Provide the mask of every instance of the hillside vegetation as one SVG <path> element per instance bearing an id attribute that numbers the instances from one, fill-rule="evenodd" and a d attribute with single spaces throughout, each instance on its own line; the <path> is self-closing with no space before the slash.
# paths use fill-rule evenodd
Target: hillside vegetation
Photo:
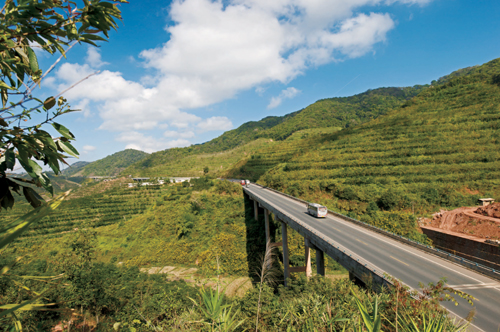
<path id="1" fill-rule="evenodd" d="M 400 107 L 383 116 L 362 125 L 325 136 L 319 136 L 300 144 L 308 147 L 286 162 L 279 164 L 258 179 L 261 183 L 297 196 L 315 196 L 311 193 L 323 193 L 323 199 L 332 207 L 358 215 L 368 212 L 374 213 L 379 209 L 391 211 L 430 211 L 434 207 L 452 207 L 475 204 L 479 195 L 494 196 L 500 188 L 500 138 L 499 134 L 500 122 L 500 60 L 496 59 L 482 66 L 475 67 L 466 75 L 453 76 L 444 83 L 434 85 Z M 252 175 L 257 166 L 249 163 L 240 168 L 240 176 Z M 259 158 L 265 163 L 276 157 L 269 151 L 261 153 Z"/>
<path id="2" fill-rule="evenodd" d="M 210 174 L 188 183 L 128 188 L 126 177 L 106 182 L 86 182 L 50 216 L 43 219 L 12 246 L 3 251 L 2 265 L 13 266 L 12 273 L 42 276 L 64 274 L 39 302 L 62 303 L 82 314 L 71 318 L 92 321 L 109 332 L 118 321 L 124 328 L 149 331 L 151 322 L 167 330 L 202 330 L 211 327 L 201 305 L 203 292 L 182 282 L 170 282 L 165 276 L 140 273 L 138 267 L 167 266 L 196 267 L 196 278 L 218 282 L 220 276 L 255 276 L 265 246 L 261 215 L 258 221 L 254 220 L 252 203 L 244 198 L 239 185 L 214 179 L 214 175 L 249 179 L 304 199 L 321 203 L 335 210 L 421 242 L 429 242 L 419 231 L 417 218 L 438 209 L 475 204 L 480 195 L 497 198 L 500 187 L 500 63 L 498 59 L 486 64 L 457 71 L 425 87 L 376 89 L 353 97 L 324 99 L 302 110 L 283 117 L 271 117 L 244 125 L 208 143 L 158 152 L 137 161 L 121 173 L 144 176 L 200 176 L 207 166 Z M 417 319 L 446 319 L 438 307 L 444 283 L 428 286 L 433 298 L 416 300 L 400 286 L 378 296 L 360 291 L 346 279 L 333 281 L 319 277 L 306 282 L 302 274 L 292 274 L 291 288 L 263 286 L 261 293 L 257 282 L 242 299 L 223 298 L 222 302 L 232 306 L 235 319 L 242 320 L 240 329 L 254 330 L 256 320 L 261 331 L 292 330 L 361 330 L 362 307 L 356 302 L 373 309 L 375 298 L 380 299 L 383 330 L 394 331 L 396 316 Z M 64 318 L 62 311 L 22 313 L 20 317 L 28 329 L 49 329 Z M 133 150 L 100 163 L 85 165 L 76 174 L 114 174 L 126 163 L 117 162 Z M 290 262 L 292 266 L 304 266 L 304 242 L 302 236 L 289 230 Z M 31 299 L 32 293 L 9 281 L 0 295 L 3 304 Z M 21 202 L 1 217 L 8 222 L 30 210 L 29 206 Z M 271 241 L 280 241 L 280 227 L 271 219 Z M 329 258 L 327 272 L 342 273 L 346 271 Z M 32 291 L 43 292 L 45 285 L 27 280 L 26 284 Z M 282 264 L 278 258 L 275 263 L 277 282 L 282 280 Z M 22 255 L 24 263 L 13 264 Z"/>
<path id="3" fill-rule="evenodd" d="M 231 130 L 208 142 L 184 148 L 175 148 L 154 153 L 124 170 L 121 174 L 164 176 L 199 176 L 204 166 L 208 166 L 212 170 L 211 174 L 222 175 L 228 171 L 228 165 L 234 164 L 255 150 L 256 146 L 265 139 L 275 141 L 282 141 L 298 131 L 310 129 L 312 133 L 316 129 L 350 127 L 373 119 L 402 104 L 426 87 L 424 85 L 404 88 L 380 88 L 349 97 L 324 99 L 318 101 L 302 110 L 280 117 L 267 117 L 259 121 L 245 123 L 237 129 Z M 230 160 L 224 163 L 225 157 L 216 153 L 231 153 Z"/>
<path id="4" fill-rule="evenodd" d="M 60 175 L 69 177 L 74 176 L 79 172 L 80 172 L 82 168 L 89 164 L 90 164 L 90 162 L 82 161 L 78 161 L 72 164 L 68 167 L 61 171 Z"/>
<path id="5" fill-rule="evenodd" d="M 90 163 L 84 162 L 77 162 L 70 167 L 64 170 L 62 174 L 66 176 L 76 177 L 87 176 L 116 176 L 128 166 L 141 160 L 147 157 L 149 154 L 145 152 L 132 149 L 127 149 L 108 156 L 104 158 Z"/>
<path id="6" fill-rule="evenodd" d="M 95 229 L 99 245 L 96 247 L 97 259 L 103 262 L 122 262 L 128 266 L 149 266 L 168 265 L 197 266 L 206 275 L 212 275 L 217 269 L 218 260 L 220 274 L 248 276 L 253 274 L 259 264 L 260 254 L 265 246 L 263 228 L 253 218 L 252 204 L 244 201 L 241 186 L 227 181 L 222 181 L 203 176 L 199 180 L 194 179 L 192 187 L 179 184 L 171 185 L 127 187 L 125 178 L 115 180 L 111 183 L 97 183 L 87 188 L 87 195 L 81 197 L 78 191 L 49 216 L 44 218 L 24 234 L 17 245 L 17 254 L 24 252 L 34 258 L 43 258 L 47 250 L 56 253 L 67 238 L 71 238 L 82 229 Z M 291 231 L 290 245 L 292 265 L 302 264 L 303 237 Z M 7 217 L 7 221 L 18 217 L 30 210 L 28 205 L 18 204 Z M 273 237 L 277 238 L 281 237 L 280 228 L 273 225 Z M 339 265 L 330 260 L 330 267 L 336 270 L 340 269 Z M 38 246 L 40 255 L 32 252 Z"/>
<path id="7" fill-rule="evenodd" d="M 426 241 L 424 236 L 418 232 L 417 216 L 423 216 L 440 209 L 476 204 L 480 196 L 495 197 L 500 187 L 499 179 L 500 71 L 499 59 L 483 65 L 462 69 L 441 78 L 430 86 L 418 86 L 411 88 L 381 88 L 350 97 L 321 100 L 283 119 L 268 118 L 258 126 L 259 122 L 247 124 L 205 144 L 181 149 L 174 149 L 158 152 L 128 168 L 127 172 L 136 175 L 161 176 L 162 174 L 200 176 L 205 166 L 209 168 L 210 174 L 232 178 L 246 178 L 310 201 L 318 201 L 337 211 L 418 240 Z M 262 137 L 235 148 L 216 153 L 200 153 L 207 145 L 216 150 L 223 147 L 223 142 L 245 142 L 255 137 Z"/>

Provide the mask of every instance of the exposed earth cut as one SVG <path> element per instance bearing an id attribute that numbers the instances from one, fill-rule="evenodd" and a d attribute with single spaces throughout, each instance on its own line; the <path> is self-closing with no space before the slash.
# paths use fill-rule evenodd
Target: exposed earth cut
<path id="1" fill-rule="evenodd" d="M 477 240 L 500 240 L 500 202 L 486 206 L 476 207 L 463 207 L 451 211 L 441 210 L 440 212 L 433 214 L 432 220 L 426 218 L 422 220 L 422 226 L 429 226 L 433 228 L 438 228 L 444 231 L 449 231 L 464 234 L 478 238 Z"/>

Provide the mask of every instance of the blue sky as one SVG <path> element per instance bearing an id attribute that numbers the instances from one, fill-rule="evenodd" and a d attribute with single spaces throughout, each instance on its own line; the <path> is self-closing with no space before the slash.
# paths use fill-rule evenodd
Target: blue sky
<path id="1" fill-rule="evenodd" d="M 150 152 L 205 142 L 248 121 L 257 120 L 272 115 L 282 115 L 299 110 L 319 99 L 351 95 L 383 86 L 409 86 L 428 83 L 457 69 L 484 63 L 500 56 L 500 5 L 499 1 L 437 0 L 229 0 L 222 1 L 198 0 L 174 1 L 130 0 L 130 4 L 122 4 L 123 23 L 99 49 L 90 49 L 84 45 L 74 47 L 43 83 L 42 95 L 46 96 L 56 93 L 95 71 L 101 71 L 71 90 L 65 95 L 75 108 L 81 108 L 81 112 L 66 115 L 58 121 L 71 129 L 77 139 L 75 145 L 81 154 L 80 160 L 93 161 L 126 148 L 134 148 Z M 41 68 L 48 68 L 55 59 L 40 55 Z"/>

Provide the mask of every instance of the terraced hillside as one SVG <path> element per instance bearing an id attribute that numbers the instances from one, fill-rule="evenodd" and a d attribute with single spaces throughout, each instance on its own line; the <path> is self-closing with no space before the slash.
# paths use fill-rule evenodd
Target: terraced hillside
<path id="1" fill-rule="evenodd" d="M 208 166 L 210 175 L 220 176 L 226 173 L 234 164 L 264 147 L 272 143 L 272 140 L 264 139 L 258 139 L 244 145 L 225 151 L 214 153 L 190 153 L 191 147 L 170 149 L 154 153 L 151 157 L 146 159 L 131 166 L 122 172 L 124 174 L 136 176 L 156 177 L 179 176 L 185 176 L 196 177 L 204 175 L 204 168 Z"/>
<path id="2" fill-rule="evenodd" d="M 149 154 L 145 152 L 132 149 L 125 149 L 125 150 L 117 152 L 102 159 L 90 163 L 82 162 L 78 162 L 74 164 L 74 167 L 69 167 L 62 172 L 62 175 L 74 177 L 91 176 L 115 176 L 130 165 L 146 158 Z"/>
<path id="3" fill-rule="evenodd" d="M 307 129 L 298 131 L 293 134 L 284 141 L 275 141 L 271 140 L 268 144 L 247 157 L 239 160 L 236 164 L 223 175 L 228 178 L 244 178 L 256 181 L 268 171 L 278 164 L 286 162 L 293 158 L 302 154 L 310 148 L 318 138 L 338 131 L 343 128 L 331 127 L 329 128 L 323 128 Z"/>
<path id="4" fill-rule="evenodd" d="M 428 209 L 435 205 L 445 207 L 473 204 L 479 195 L 498 195 L 500 185 L 500 60 L 498 59 L 474 68 L 465 75 L 451 76 L 441 84 L 434 85 L 400 107 L 374 120 L 351 129 L 320 137 L 299 155 L 275 167 L 260 178 L 261 183 L 298 195 L 318 191 L 326 193 L 334 199 L 363 202 L 367 203 L 364 208 L 357 208 L 360 213 L 370 202 L 377 203 L 376 207 L 388 210 L 394 209 L 407 210 L 425 205 Z"/>
<path id="5" fill-rule="evenodd" d="M 240 160 L 248 157 L 247 153 L 252 153 L 262 140 L 283 141 L 298 131 L 331 128 L 344 128 L 363 123 L 386 113 L 392 109 L 399 106 L 425 88 L 427 86 L 417 86 L 402 88 L 381 88 L 365 92 L 351 97 L 323 99 L 299 111 L 280 117 L 267 117 L 259 121 L 248 122 L 236 129 L 226 132 L 222 135 L 206 143 L 183 148 L 178 148 L 157 152 L 125 169 L 121 174 L 140 176 L 200 176 L 205 165 L 212 170 L 211 174 L 219 176 L 226 175 L 229 167 Z M 225 163 L 224 154 L 229 154 Z"/>
<path id="6" fill-rule="evenodd" d="M 95 190 L 91 186 L 85 196 L 77 195 L 66 200 L 50 215 L 44 218 L 31 227 L 29 231 L 22 237 L 25 240 L 33 237 L 38 238 L 57 237 L 67 232 L 71 232 L 83 227 L 100 227 L 116 223 L 123 222 L 143 213 L 157 203 L 155 202 L 166 194 L 167 186 L 142 186 L 129 188 L 118 182 L 115 186 L 112 186 L 103 191 Z M 31 209 L 27 204 L 18 204 L 12 211 L 3 216 L 6 221 L 11 220 L 20 216 Z"/>

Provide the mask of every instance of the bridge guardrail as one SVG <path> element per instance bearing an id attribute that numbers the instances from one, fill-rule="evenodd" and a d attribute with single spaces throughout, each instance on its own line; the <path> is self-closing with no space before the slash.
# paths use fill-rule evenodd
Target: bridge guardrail
<path id="1" fill-rule="evenodd" d="M 269 210 L 275 214 L 276 218 L 285 222 L 303 236 L 309 238 L 310 241 L 317 242 L 313 245 L 321 247 L 324 252 L 330 252 L 324 249 L 330 247 L 341 256 L 347 257 L 355 263 L 359 267 L 355 270 L 362 271 L 360 276 L 372 274 L 372 277 L 378 278 L 378 284 L 392 284 L 389 274 L 384 271 L 345 247 L 332 240 L 332 239 L 320 233 L 308 225 L 282 211 L 271 202 L 264 199 L 257 194 L 253 193 L 247 193 L 253 199 L 257 198 L 260 199 L 259 204 L 263 207 Z M 300 228 L 294 227 L 294 224 L 300 226 Z M 409 289 L 413 289 L 410 286 L 405 284 Z M 265 187 L 258 185 L 263 188 L 270 189 L 270 188 Z"/>
<path id="2" fill-rule="evenodd" d="M 438 249 L 404 237 L 358 220 L 328 209 L 328 213 L 347 221 L 351 222 L 360 226 L 409 245 L 418 249 L 440 257 L 452 262 L 493 278 L 500 280 L 500 271 L 455 255 L 443 250 Z M 308 205 L 309 202 L 281 192 L 271 188 L 263 186 L 253 182 L 254 185 L 267 189 L 294 200 Z"/>

